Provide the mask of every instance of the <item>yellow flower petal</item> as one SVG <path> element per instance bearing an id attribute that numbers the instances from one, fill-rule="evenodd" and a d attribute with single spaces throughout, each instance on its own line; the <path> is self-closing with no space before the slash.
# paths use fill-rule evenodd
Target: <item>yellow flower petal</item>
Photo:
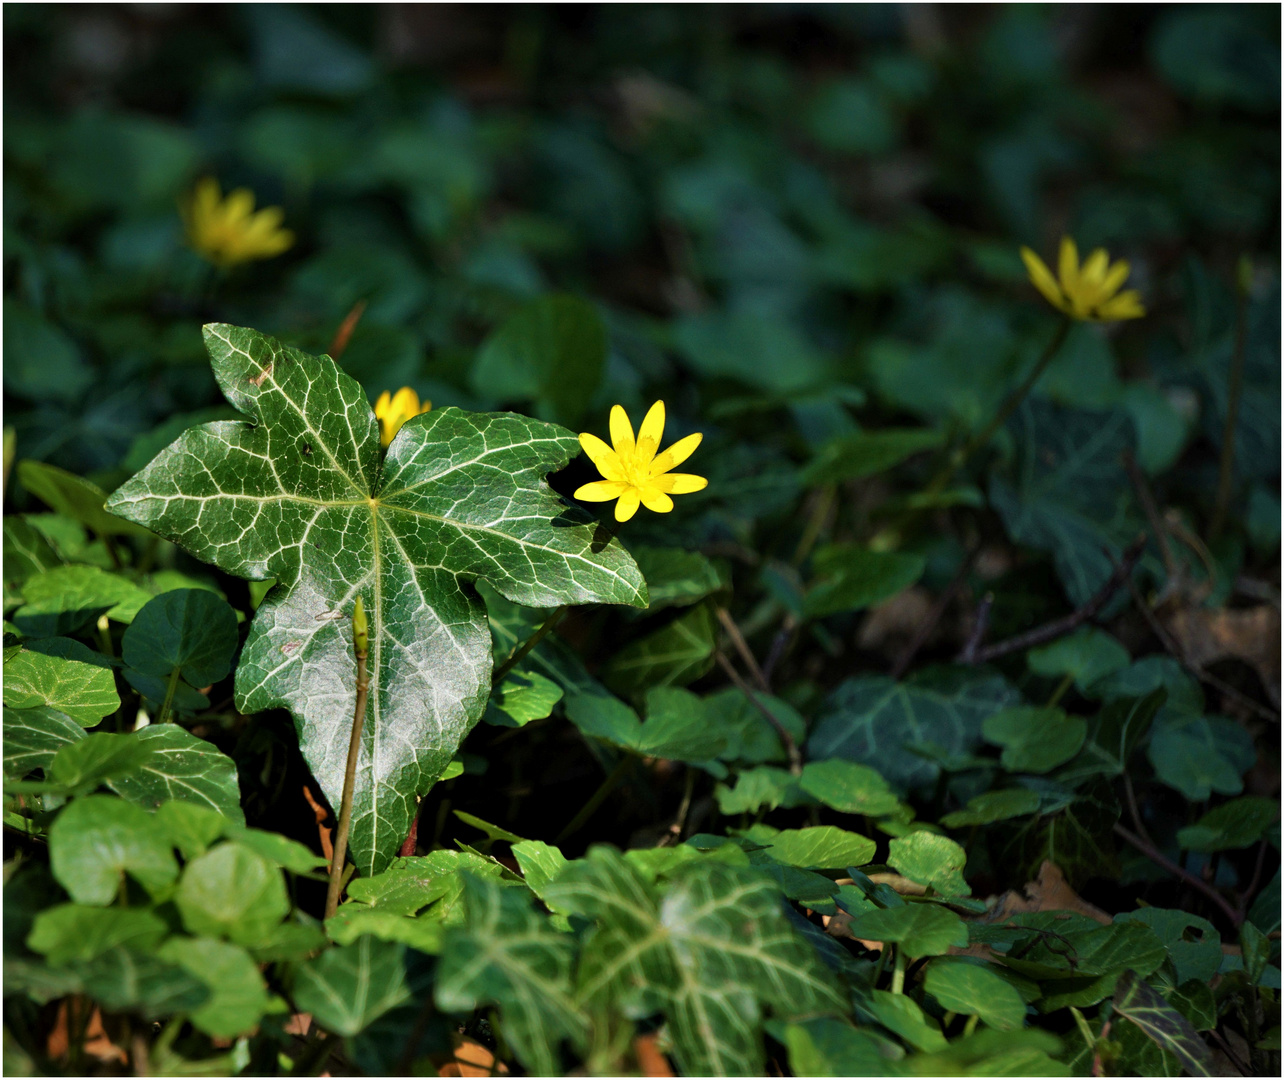
<path id="1" fill-rule="evenodd" d="M 691 493 L 704 489 L 708 484 L 708 479 L 693 474 L 675 473 L 668 473 L 655 477 L 649 484 L 660 491 L 670 494 L 684 494 Z"/>
<path id="2" fill-rule="evenodd" d="M 403 387 L 393 396 L 391 404 L 392 410 L 397 416 L 406 417 L 417 415 L 419 408 L 419 399 L 416 391 L 409 387 Z"/>
<path id="3" fill-rule="evenodd" d="M 655 457 L 662 439 L 665 423 L 665 407 L 662 400 L 657 400 L 647 413 L 639 430 L 637 441 L 637 457 L 639 467 L 645 467 Z"/>
<path id="4" fill-rule="evenodd" d="M 1112 265 L 1101 283 L 1100 294 L 1103 300 L 1107 300 L 1117 292 L 1129 275 L 1130 271 L 1130 264 L 1125 260 L 1119 260 Z"/>
<path id="5" fill-rule="evenodd" d="M 597 481 L 580 486 L 574 493 L 573 498 L 593 502 L 603 502 L 620 497 L 629 487 L 627 483 L 620 481 Z"/>
<path id="6" fill-rule="evenodd" d="M 376 416 L 381 416 L 386 414 L 389 410 L 391 402 L 391 396 L 389 391 L 385 390 L 381 394 L 377 400 L 374 409 Z"/>
<path id="7" fill-rule="evenodd" d="M 1060 310 L 1065 310 L 1066 306 L 1061 290 L 1047 265 L 1029 247 L 1021 247 L 1021 256 L 1027 268 L 1031 282 L 1048 301 Z"/>
<path id="8" fill-rule="evenodd" d="M 604 478 L 609 481 L 622 481 L 626 478 L 623 465 L 617 452 L 599 438 L 591 433 L 581 433 L 578 438 L 582 448 Z"/>
<path id="9" fill-rule="evenodd" d="M 1109 264 L 1109 257 L 1104 248 L 1097 248 L 1090 255 L 1084 263 L 1080 273 L 1080 283 L 1082 288 L 1096 291 L 1100 289 L 1105 279 Z"/>
<path id="10" fill-rule="evenodd" d="M 655 485 L 651 484 L 640 489 L 640 497 L 643 505 L 654 512 L 667 513 L 673 510 L 674 506 L 673 500 L 665 493 L 658 489 Z"/>
<path id="11" fill-rule="evenodd" d="M 615 519 L 621 523 L 632 518 L 637 511 L 640 501 L 640 494 L 637 488 L 628 487 L 620 496 L 615 506 L 614 513 Z"/>
<path id="12" fill-rule="evenodd" d="M 230 224 L 242 222 L 253 212 L 255 199 L 251 190 L 247 188 L 239 188 L 230 192 L 223 204 L 226 221 Z"/>
<path id="13" fill-rule="evenodd" d="M 1098 309 L 1097 318 L 1102 321 L 1114 321 L 1144 317 L 1145 310 L 1140 300 L 1140 294 L 1135 290 L 1128 290 L 1108 301 Z"/>
<path id="14" fill-rule="evenodd" d="M 1072 298 L 1079 279 L 1079 262 L 1077 248 L 1073 239 L 1065 235 L 1062 239 L 1059 256 L 1058 277 L 1063 291 Z"/>
<path id="15" fill-rule="evenodd" d="M 689 458 L 702 441 L 702 433 L 696 433 L 681 439 L 655 458 L 650 467 L 650 472 L 653 477 L 669 471 Z"/>
<path id="16" fill-rule="evenodd" d="M 609 424 L 611 437 L 615 452 L 623 459 L 630 458 L 634 452 L 635 446 L 633 429 L 626 412 L 621 405 L 616 404 L 611 410 Z"/>

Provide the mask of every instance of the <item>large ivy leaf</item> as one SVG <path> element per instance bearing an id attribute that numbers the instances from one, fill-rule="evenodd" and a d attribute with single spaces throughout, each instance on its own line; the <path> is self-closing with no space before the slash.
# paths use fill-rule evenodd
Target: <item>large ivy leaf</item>
<path id="1" fill-rule="evenodd" d="M 762 1075 L 761 1005 L 769 1005 L 781 1018 L 796 1019 L 844 1011 L 833 974 L 786 920 L 779 889 L 754 870 L 702 858 L 677 867 L 663 896 L 614 850 L 596 846 L 586 858 L 570 864 L 544 891 L 550 905 L 582 914 L 598 922 L 582 949 L 577 981 L 579 1001 L 661 1009 L 667 1014 L 678 1063 L 686 1075 Z"/>
<path id="2" fill-rule="evenodd" d="M 469 583 L 483 578 L 507 599 L 534 607 L 587 602 L 646 604 L 645 584 L 628 554 L 552 494 L 543 477 L 564 465 L 579 447 L 575 435 L 555 426 L 508 414 L 472 414 L 449 407 L 415 418 L 401 429 L 382 462 L 376 421 L 360 386 L 326 357 L 313 357 L 251 330 L 219 324 L 204 328 L 213 370 L 228 400 L 251 420 L 208 423 L 188 431 L 110 498 L 108 507 L 235 575 L 279 581 L 256 612 L 235 678 L 237 707 L 246 713 L 285 705 L 294 715 L 305 757 L 333 806 L 339 804 L 357 681 L 348 617 L 359 594 L 370 617 L 370 693 L 354 802 L 351 849 L 363 872 L 384 867 L 408 832 L 416 800 L 441 775 L 464 735 L 481 716 L 489 693 L 491 650 L 485 608 Z"/>
<path id="3" fill-rule="evenodd" d="M 435 994 L 439 1009 L 468 1013 L 485 1003 L 500 1006 L 505 1040 L 532 1075 L 551 1076 L 563 1073 L 556 1049 L 564 1038 L 583 1045 L 586 1025 L 571 995 L 571 974 L 574 955 L 574 939 L 551 928 L 548 919 L 533 910 L 525 890 L 506 889 L 486 879 L 464 874 L 462 887 L 467 927 L 448 936 L 438 970 Z"/>
<path id="4" fill-rule="evenodd" d="M 151 725 L 129 738 L 135 738 L 151 752 L 130 774 L 109 781 L 109 786 L 124 798 L 150 810 L 169 800 L 181 800 L 217 811 L 231 822 L 244 824 L 235 762 L 211 743 L 174 724 Z"/>
<path id="5" fill-rule="evenodd" d="M 330 949 L 299 967 L 295 974 L 294 999 L 300 1009 L 311 1012 L 318 1023 L 329 1031 L 348 1036 L 355 1035 L 376 1018 L 406 1001 L 409 995 L 404 966 L 405 948 L 402 944 L 379 941 L 367 936 L 350 945 Z"/>
<path id="6" fill-rule="evenodd" d="M 949 754 L 969 753 L 980 744 L 983 719 L 1003 708 L 1020 703 L 1020 694 L 999 675 L 962 668 L 929 669 L 901 683 L 884 676 L 866 676 L 846 680 L 829 696 L 807 744 L 808 756 L 813 759 L 842 758 L 867 764 L 877 769 L 895 789 L 922 787 L 935 781 L 940 766 L 913 751 L 915 746 L 933 746 Z"/>
<path id="7" fill-rule="evenodd" d="M 19 780 L 36 768 L 48 769 L 57 753 L 62 747 L 85 738 L 84 728 L 64 714 L 48 707 L 14 709 L 6 706 L 3 710 L 3 767 L 5 775 Z"/>

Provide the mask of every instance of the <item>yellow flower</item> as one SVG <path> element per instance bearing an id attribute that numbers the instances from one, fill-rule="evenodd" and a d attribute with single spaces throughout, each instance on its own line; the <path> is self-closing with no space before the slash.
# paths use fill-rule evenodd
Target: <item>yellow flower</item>
<path id="1" fill-rule="evenodd" d="M 1080 267 L 1077 246 L 1070 237 L 1062 237 L 1057 281 L 1045 263 L 1028 246 L 1020 249 L 1032 283 L 1054 307 L 1074 319 L 1096 321 L 1114 321 L 1142 317 L 1146 313 L 1136 290 L 1118 291 L 1129 275 L 1130 266 L 1124 259 L 1111 264 L 1107 252 L 1101 248 L 1094 250 Z"/>
<path id="2" fill-rule="evenodd" d="M 669 472 L 693 453 L 703 438 L 699 432 L 685 437 L 657 456 L 665 422 L 664 401 L 657 401 L 648 412 L 635 439 L 630 421 L 622 406 L 614 405 L 610 415 L 610 432 L 614 448 L 590 433 L 580 433 L 579 439 L 581 446 L 605 479 L 580 486 L 573 495 L 578 499 L 597 502 L 618 499 L 614 513 L 617 521 L 627 521 L 635 514 L 640 503 L 655 512 L 667 513 L 673 509 L 671 495 L 691 493 L 706 488 L 708 480 L 697 475 Z"/>
<path id="3" fill-rule="evenodd" d="M 409 387 L 403 387 L 394 396 L 385 390 L 378 399 L 374 407 L 375 414 L 380 424 L 381 440 L 382 446 L 386 448 L 406 421 L 431 409 L 431 401 L 426 401 L 421 405 L 416 391 Z"/>
<path id="4" fill-rule="evenodd" d="M 281 207 L 266 207 L 254 213 L 254 194 L 247 188 L 236 188 L 223 199 L 217 180 L 208 177 L 199 181 L 190 199 L 182 209 L 189 244 L 201 255 L 218 266 L 226 268 L 241 263 L 275 257 L 292 246 L 295 238 L 291 231 L 280 227 L 285 214 Z"/>

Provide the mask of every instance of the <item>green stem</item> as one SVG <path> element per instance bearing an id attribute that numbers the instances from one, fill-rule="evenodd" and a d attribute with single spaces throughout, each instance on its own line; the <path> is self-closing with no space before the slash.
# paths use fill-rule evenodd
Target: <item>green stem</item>
<path id="1" fill-rule="evenodd" d="M 630 763 L 630 757 L 625 754 L 582 808 L 555 839 L 554 844 L 560 844 L 573 834 L 590 818 L 623 775 Z"/>
<path id="2" fill-rule="evenodd" d="M 1051 708 L 1057 705 L 1074 681 L 1074 677 L 1073 673 L 1067 673 L 1058 684 L 1048 701 L 1046 707 Z"/>
<path id="3" fill-rule="evenodd" d="M 1059 351 L 1070 329 L 1071 319 L 1065 318 L 1059 324 L 1056 332 L 1040 357 L 1023 382 L 1007 397 L 998 411 L 984 429 L 952 454 L 950 459 L 929 484 L 926 494 L 930 496 L 939 494 L 974 454 L 991 440 L 1030 393 Z"/>
<path id="4" fill-rule="evenodd" d="M 896 995 L 903 994 L 906 964 L 906 955 L 902 945 L 898 944 L 895 947 L 895 960 L 891 988 L 891 992 Z"/>
<path id="5" fill-rule="evenodd" d="M 169 722 L 171 707 L 177 688 L 181 668 L 175 666 L 171 673 L 168 683 L 165 697 L 156 721 L 159 724 Z"/>
<path id="6" fill-rule="evenodd" d="M 334 842 L 325 912 L 326 920 L 337 912 L 339 897 L 345 884 L 344 867 L 350 827 L 356 775 L 369 686 L 367 670 L 367 650 L 361 640 L 356 649 L 357 672 L 356 701 L 345 772 L 345 776 Z"/>
<path id="7" fill-rule="evenodd" d="M 1215 541 L 1220 534 L 1227 518 L 1234 480 L 1235 435 L 1242 391 L 1245 362 L 1248 294 L 1246 288 L 1238 288 L 1237 293 L 1236 331 L 1229 378 L 1227 412 L 1220 451 L 1218 484 L 1214 509 L 1208 532 L 1209 543 Z"/>
<path id="8" fill-rule="evenodd" d="M 512 652 L 509 656 L 494 673 L 492 681 L 493 686 L 498 686 L 513 667 L 535 648 L 540 642 L 554 627 L 568 609 L 568 605 L 562 605 L 553 611 L 545 621 L 528 640 Z"/>
<path id="9" fill-rule="evenodd" d="M 977 1025 L 979 1018 L 979 1014 L 973 1014 L 969 1018 L 964 1027 L 962 1035 L 965 1038 L 973 1034 Z"/>

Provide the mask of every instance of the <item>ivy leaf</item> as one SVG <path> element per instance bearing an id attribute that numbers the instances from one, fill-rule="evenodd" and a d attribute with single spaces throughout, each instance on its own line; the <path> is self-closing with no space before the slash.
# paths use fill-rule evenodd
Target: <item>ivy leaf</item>
<path id="1" fill-rule="evenodd" d="M 972 892 L 961 874 L 968 858 L 963 848 L 953 840 L 927 831 L 920 830 L 890 841 L 887 863 L 911 880 L 933 888 L 937 894 L 945 896 L 967 896 Z"/>
<path id="2" fill-rule="evenodd" d="M 127 666 L 144 675 L 167 678 L 177 669 L 188 683 L 195 687 L 206 687 L 225 678 L 230 670 L 238 638 L 236 614 L 228 603 L 212 592 L 197 588 L 171 590 L 156 597 L 142 606 L 122 637 L 122 658 Z"/>
<path id="3" fill-rule="evenodd" d="M 103 614 L 126 623 L 152 597 L 146 591 L 119 576 L 93 566 L 69 565 L 56 567 L 29 578 L 22 586 L 24 604 L 13 615 L 14 622 L 25 635 L 37 638 L 75 633 Z"/>
<path id="4" fill-rule="evenodd" d="M 968 800 L 965 808 L 945 815 L 940 819 L 940 824 L 950 830 L 967 826 L 991 824 L 995 822 L 1033 813 L 1039 809 L 1040 799 L 1036 792 L 1023 788 L 1010 788 L 983 793 Z"/>
<path id="5" fill-rule="evenodd" d="M 104 907 L 112 902 L 122 884 L 122 873 L 128 873 L 154 896 L 165 892 L 179 874 L 165 827 L 147 812 L 116 797 L 93 795 L 77 799 L 59 813 L 49 830 L 50 867 L 54 876 L 76 902 Z"/>
<path id="6" fill-rule="evenodd" d="M 38 768 L 48 770 L 57 753 L 66 745 L 83 740 L 86 736 L 83 728 L 73 720 L 57 710 L 45 707 L 22 709 L 14 709 L 6 706 L 3 711 L 3 748 L 4 772 L 6 776 L 19 779 Z"/>
<path id="7" fill-rule="evenodd" d="M 805 616 L 816 618 L 876 605 L 914 584 L 923 574 L 926 564 L 922 556 L 913 553 L 872 551 L 856 545 L 829 545 L 817 551 L 812 559 L 814 578 L 802 602 Z"/>
<path id="8" fill-rule="evenodd" d="M 702 554 L 678 548 L 666 548 L 639 546 L 630 550 L 647 582 L 649 593 L 648 614 L 666 607 L 690 605 L 717 591 L 728 587 L 729 577 L 725 570 Z"/>
<path id="9" fill-rule="evenodd" d="M 1009 1030 L 1023 1026 L 1026 1012 L 1025 1004 L 1017 990 L 986 963 L 963 958 L 941 958 L 932 961 L 927 970 L 924 987 L 946 1010 L 966 1015 L 978 1015 L 987 1025 L 998 1030 Z"/>
<path id="10" fill-rule="evenodd" d="M 289 911 L 290 904 L 280 870 L 253 850 L 234 842 L 224 842 L 188 863 L 179 882 L 174 901 L 189 932 L 197 935 L 227 938 L 237 943 L 252 946 L 264 940 Z"/>
<path id="11" fill-rule="evenodd" d="M 649 687 L 686 685 L 708 672 L 714 664 L 715 638 L 715 620 L 707 603 L 702 603 L 664 627 L 628 645 L 614 656 L 603 673 L 603 680 L 616 692 L 623 694 L 638 692 Z"/>
<path id="12" fill-rule="evenodd" d="M 377 423 L 361 388 L 327 357 L 313 357 L 251 330 L 219 324 L 204 328 L 214 373 L 228 400 L 250 419 L 205 424 L 189 430 L 108 500 L 108 507 L 234 575 L 279 581 L 256 612 L 236 674 L 236 704 L 245 713 L 285 705 L 295 716 L 304 755 L 332 805 L 340 804 L 357 673 L 349 623 L 355 598 L 361 596 L 370 620 L 370 693 L 355 790 L 351 844 L 355 861 L 364 873 L 387 866 L 408 830 L 416 801 L 445 770 L 462 738 L 483 713 L 490 689 L 491 647 L 485 608 L 470 584 L 482 578 L 512 602 L 534 606 L 597 602 L 645 605 L 645 583 L 629 555 L 583 516 L 556 498 L 544 480 L 580 449 L 572 432 L 511 414 L 473 414 L 449 407 L 407 421 L 381 461 Z"/>
<path id="13" fill-rule="evenodd" d="M 614 850 L 601 845 L 570 865 L 545 889 L 550 904 L 594 919 L 598 923 L 582 946 L 576 991 L 580 1001 L 662 1009 L 667 1014 L 678 1063 L 686 1075 L 762 1075 L 761 1005 L 768 1005 L 787 1020 L 844 1011 L 833 975 L 785 917 L 780 891 L 756 871 L 701 858 L 676 868 L 663 895 Z"/>
<path id="14" fill-rule="evenodd" d="M 179 965 L 205 985 L 211 993 L 207 1001 L 191 1013 L 190 1018 L 195 1027 L 213 1037 L 231 1039 L 254 1027 L 269 1006 L 269 996 L 262 975 L 249 953 L 242 947 L 210 938 L 195 938 L 175 936 L 163 943 L 156 952 L 160 959 Z"/>
<path id="15" fill-rule="evenodd" d="M 211 743 L 174 724 L 149 726 L 128 738 L 136 741 L 150 752 L 130 774 L 109 779 L 109 786 L 128 801 L 152 810 L 169 800 L 181 800 L 216 811 L 232 823 L 244 824 L 235 762 Z"/>
<path id="16" fill-rule="evenodd" d="M 98 536 L 126 535 L 131 536 L 148 536 L 147 530 L 106 511 L 104 505 L 107 495 L 101 488 L 86 479 L 46 463 L 28 460 L 18 463 L 16 471 L 21 485 L 56 512 L 81 523 Z"/>
<path id="17" fill-rule="evenodd" d="M 49 963 L 59 965 L 78 960 L 90 960 L 114 947 L 128 945 L 147 951 L 158 945 L 168 934 L 169 928 L 163 919 L 152 912 L 136 908 L 105 908 L 73 903 L 65 903 L 44 910 L 37 914 L 26 943 L 33 950 L 45 955 Z"/>
<path id="18" fill-rule="evenodd" d="M 967 926 L 955 913 L 936 904 L 926 903 L 914 903 L 892 908 L 872 910 L 856 916 L 852 921 L 849 928 L 853 936 L 860 939 L 896 943 L 902 945 L 909 956 L 915 957 L 945 954 L 950 946 L 966 946 L 968 937 Z"/>
<path id="19" fill-rule="evenodd" d="M 404 967 L 405 945 L 381 941 L 367 936 L 358 939 L 354 944 L 332 948 L 300 966 L 295 973 L 294 999 L 299 1009 L 312 1013 L 316 1022 L 329 1031 L 346 1036 L 355 1035 L 378 1017 L 407 1000 L 409 996 Z"/>
<path id="20" fill-rule="evenodd" d="M 801 789 L 824 804 L 843 813 L 876 816 L 892 813 L 900 804 L 881 774 L 867 766 L 837 758 L 806 763 L 797 782 Z"/>
<path id="21" fill-rule="evenodd" d="M 108 668 L 70 658 L 24 649 L 4 659 L 4 705 L 20 708 L 49 706 L 70 717 L 86 728 L 95 726 L 106 716 L 116 711 L 121 706 L 112 671 Z"/>
<path id="22" fill-rule="evenodd" d="M 1191 1076 L 1212 1076 L 1212 1058 L 1208 1048 L 1190 1023 L 1155 990 L 1128 969 L 1119 979 L 1113 1001 L 1115 1013 L 1129 1020 L 1150 1038 L 1160 1049 L 1174 1055 Z"/>
<path id="23" fill-rule="evenodd" d="M 958 667 L 928 669 L 901 683 L 884 676 L 864 676 L 845 680 L 828 698 L 807 743 L 809 759 L 841 758 L 864 763 L 877 769 L 893 788 L 924 787 L 934 782 L 940 766 L 913 751 L 913 746 L 931 744 L 950 754 L 970 753 L 980 744 L 983 719 L 1007 706 L 1020 703 L 1020 694 L 999 675 Z"/>
<path id="24" fill-rule="evenodd" d="M 587 1026 L 572 996 L 570 981 L 575 949 L 573 938 L 551 929 L 547 918 L 533 910 L 525 890 L 505 889 L 490 881 L 465 873 L 463 877 L 463 899 L 466 916 L 465 928 L 452 933 L 446 941 L 436 979 L 436 1005 L 443 1010 L 467 1013 L 486 1003 L 499 1006 L 505 1040 L 532 1075 L 550 1076 L 562 1074 L 557 1049 L 563 1038 L 583 1047 Z"/>
<path id="25" fill-rule="evenodd" d="M 1215 808 L 1203 816 L 1192 826 L 1180 829 L 1177 835 L 1180 848 L 1208 853 L 1247 847 L 1261 839 L 1279 818 L 1279 805 L 1277 801 L 1257 796 L 1247 796 L 1233 800 Z"/>
<path id="26" fill-rule="evenodd" d="M 198 1009 L 211 995 L 205 983 L 177 964 L 165 961 L 150 953 L 120 946 L 107 951 L 90 962 L 78 965 L 86 993 L 111 1012 L 137 1011 L 147 1020 Z"/>
<path id="27" fill-rule="evenodd" d="M 1014 772 L 1044 773 L 1076 756 L 1083 744 L 1087 730 L 1086 722 L 1081 718 L 1068 715 L 1058 708 L 1019 706 L 1003 710 L 983 720 L 982 732 L 987 741 L 1003 747 L 1001 763 L 1005 769 Z"/>

